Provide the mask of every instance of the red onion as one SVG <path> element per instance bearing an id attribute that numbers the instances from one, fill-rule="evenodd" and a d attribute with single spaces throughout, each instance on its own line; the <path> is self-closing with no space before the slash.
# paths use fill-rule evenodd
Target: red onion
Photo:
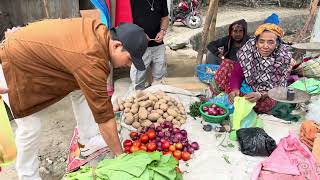
<path id="1" fill-rule="evenodd" d="M 149 141 L 155 143 L 156 143 L 156 140 L 154 139 L 152 140 Z"/>
<path id="2" fill-rule="evenodd" d="M 170 137 L 171 135 L 172 134 L 168 131 L 167 131 L 164 133 L 166 137 Z"/>
<path id="3" fill-rule="evenodd" d="M 173 128 L 173 123 L 169 121 L 168 122 L 168 126 L 169 130 L 171 128 Z"/>
<path id="4" fill-rule="evenodd" d="M 160 146 L 161 148 L 161 142 L 160 141 L 156 143 L 158 148 Z"/>
<path id="5" fill-rule="evenodd" d="M 153 124 L 152 123 L 149 127 L 149 129 L 155 129 L 155 125 Z"/>
<path id="6" fill-rule="evenodd" d="M 180 129 L 178 128 L 174 128 L 173 131 L 174 134 L 180 133 Z"/>
<path id="7" fill-rule="evenodd" d="M 158 134 L 159 137 L 161 138 L 165 136 L 165 133 L 161 131 L 159 131 Z"/>
<path id="8" fill-rule="evenodd" d="M 205 112 L 207 112 L 209 108 L 207 106 L 203 106 L 202 110 Z"/>
<path id="9" fill-rule="evenodd" d="M 169 121 L 165 121 L 164 124 L 165 128 L 169 128 L 170 124 L 170 122 Z"/>
<path id="10" fill-rule="evenodd" d="M 198 150 L 199 148 L 199 144 L 197 142 L 193 142 L 192 141 L 191 146 L 194 150 Z"/>
<path id="11" fill-rule="evenodd" d="M 157 132 L 159 132 L 163 129 L 162 128 L 161 126 L 157 126 L 156 129 Z"/>
<path id="12" fill-rule="evenodd" d="M 211 115 L 215 115 L 214 116 L 218 115 L 218 111 L 214 110 L 213 110 Z"/>
<path id="13" fill-rule="evenodd" d="M 178 141 L 182 139 L 183 137 L 181 133 L 177 133 L 177 135 L 176 133 L 174 137 L 178 140 Z"/>
<path id="14" fill-rule="evenodd" d="M 166 141 L 167 140 L 163 138 L 159 141 L 162 143 Z"/>
<path id="15" fill-rule="evenodd" d="M 168 131 L 172 133 L 173 132 L 173 128 L 169 128 Z"/>
<path id="16" fill-rule="evenodd" d="M 194 148 L 192 147 L 188 147 L 187 150 L 190 154 L 193 154 L 194 152 Z"/>
<path id="17" fill-rule="evenodd" d="M 215 110 L 213 108 L 209 108 L 208 110 L 208 114 L 211 115 L 213 115 Z"/>
<path id="18" fill-rule="evenodd" d="M 172 139 L 172 142 L 176 143 L 180 141 L 179 140 L 175 135 Z"/>
<path id="19" fill-rule="evenodd" d="M 165 124 L 163 122 L 160 126 L 163 128 L 165 128 Z"/>
<path id="20" fill-rule="evenodd" d="M 187 152 L 188 148 L 187 147 L 183 147 L 183 151 Z"/>
<path id="21" fill-rule="evenodd" d="M 156 142 L 160 142 L 161 138 L 159 137 L 157 137 L 155 138 Z"/>
<path id="22" fill-rule="evenodd" d="M 185 130 L 180 130 L 180 132 L 182 135 L 182 136 L 186 137 L 187 135 L 187 131 Z"/>
<path id="23" fill-rule="evenodd" d="M 188 147 L 186 147 L 188 143 L 184 141 L 185 142 L 181 142 L 182 145 L 186 148 Z"/>
<path id="24" fill-rule="evenodd" d="M 212 108 L 214 108 L 218 106 L 216 104 L 212 104 L 211 107 Z"/>
<path id="25" fill-rule="evenodd" d="M 157 149 L 158 151 L 162 151 L 163 150 L 161 146 L 161 145 L 157 147 Z"/>

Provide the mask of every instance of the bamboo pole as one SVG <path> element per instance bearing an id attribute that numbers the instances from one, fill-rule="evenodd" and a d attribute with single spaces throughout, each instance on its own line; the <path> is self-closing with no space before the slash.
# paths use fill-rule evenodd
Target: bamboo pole
<path id="1" fill-rule="evenodd" d="M 207 44 L 214 40 L 215 40 L 216 32 L 216 24 L 217 18 L 218 8 L 219 0 L 216 0 L 215 3 L 214 13 L 212 18 L 211 23 L 208 34 L 209 38 L 208 36 Z M 206 64 L 208 61 L 208 57 L 206 57 Z"/>
<path id="2" fill-rule="evenodd" d="M 315 24 L 311 22 L 315 21 L 314 20 L 317 14 L 317 8 L 319 1 L 320 0 L 313 0 L 310 5 L 310 15 L 309 15 L 307 20 L 304 26 L 297 36 L 297 42 L 301 41 L 301 40 L 305 35 L 307 31 L 311 28 L 312 28 L 311 25 Z"/>
<path id="3" fill-rule="evenodd" d="M 208 33 L 213 16 L 216 3 L 217 0 L 211 0 L 207 11 L 205 22 L 202 33 L 202 36 L 199 49 L 198 51 L 197 60 L 198 64 L 202 64 L 202 60 L 204 51 L 204 47 L 205 47 L 207 41 Z"/>
<path id="4" fill-rule="evenodd" d="M 216 24 L 217 19 L 218 7 L 219 0 L 216 0 L 215 3 L 214 8 L 214 12 L 211 22 L 209 30 L 209 34 L 208 35 L 209 37 L 207 42 L 209 43 L 210 42 L 214 40 L 215 40 L 215 36 Z"/>
<path id="5" fill-rule="evenodd" d="M 310 26 L 315 24 L 311 22 L 313 22 L 314 21 L 317 14 L 317 8 L 319 1 L 320 0 L 313 0 L 310 4 L 310 13 L 306 22 L 304 26 L 301 30 L 296 33 L 296 38 L 295 38 L 297 43 L 301 41 L 306 34 L 307 31 L 311 28 L 313 28 Z M 294 58 L 294 59 L 298 59 L 302 52 L 300 51 L 302 50 L 297 50 L 295 55 Z"/>
<path id="6" fill-rule="evenodd" d="M 43 0 L 44 8 L 45 8 L 46 18 L 49 18 L 49 15 L 48 4 L 47 0 Z"/>

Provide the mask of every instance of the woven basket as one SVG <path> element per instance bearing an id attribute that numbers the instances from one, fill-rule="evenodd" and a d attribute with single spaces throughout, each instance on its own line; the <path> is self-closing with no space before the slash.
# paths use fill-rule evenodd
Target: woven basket
<path id="1" fill-rule="evenodd" d="M 306 61 L 308 62 L 303 62 L 299 67 L 294 70 L 295 73 L 301 76 L 307 77 L 310 78 L 320 78 L 320 57 L 317 58 L 317 59 Z"/>

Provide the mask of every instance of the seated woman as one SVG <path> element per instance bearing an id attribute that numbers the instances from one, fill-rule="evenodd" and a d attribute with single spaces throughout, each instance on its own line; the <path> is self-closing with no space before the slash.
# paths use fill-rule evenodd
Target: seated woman
<path id="1" fill-rule="evenodd" d="M 243 80 L 250 86 L 253 92 L 245 95 L 246 99 L 252 102 L 256 102 L 255 110 L 259 113 L 269 113 L 276 103 L 277 102 L 268 97 L 267 90 L 280 86 L 284 87 L 287 86 L 287 80 L 291 70 L 292 66 L 291 67 L 292 56 L 287 47 L 281 40 L 284 34 L 282 29 L 278 25 L 266 23 L 260 26 L 255 33 L 255 38 L 250 39 L 238 52 L 237 55 L 239 63 L 235 64 L 234 70 L 231 75 L 230 83 L 230 87 L 232 91 L 229 95 L 232 101 L 235 96 L 240 96 L 240 85 Z"/>
<path id="2" fill-rule="evenodd" d="M 207 51 L 207 56 L 208 64 L 215 64 L 220 65 L 223 59 L 229 59 L 233 61 L 237 61 L 236 53 L 240 48 L 241 46 L 245 44 L 248 39 L 250 38 L 247 34 L 247 22 L 243 19 L 231 23 L 228 30 L 229 34 L 228 35 L 224 37 L 211 42 L 207 45 L 208 53 Z"/>

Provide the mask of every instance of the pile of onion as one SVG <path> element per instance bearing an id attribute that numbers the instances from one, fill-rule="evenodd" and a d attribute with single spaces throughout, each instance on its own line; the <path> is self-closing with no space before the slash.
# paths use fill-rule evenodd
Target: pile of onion
<path id="1" fill-rule="evenodd" d="M 224 109 L 225 108 L 220 107 L 215 104 L 210 105 L 212 106 L 203 106 L 202 108 L 203 112 L 209 115 L 216 116 L 220 116 L 225 114 L 226 113 Z"/>

